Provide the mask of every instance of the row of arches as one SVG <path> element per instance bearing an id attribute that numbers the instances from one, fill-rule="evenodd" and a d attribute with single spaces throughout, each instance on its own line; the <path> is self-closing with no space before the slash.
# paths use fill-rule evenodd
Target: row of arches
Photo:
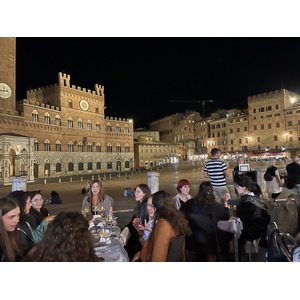
<path id="1" fill-rule="evenodd" d="M 89 120 L 85 124 L 81 118 L 77 118 L 77 127 L 78 129 L 82 129 L 93 130 L 93 127 L 97 131 L 101 131 L 101 126 L 99 121 L 96 121 L 95 126 L 96 127 L 94 127 L 92 122 L 93 121 Z M 32 122 L 39 123 L 40 121 L 40 116 L 36 109 L 32 113 Z M 47 111 L 42 117 L 43 117 L 43 123 L 46 124 L 51 124 L 51 119 L 50 115 Z M 75 126 L 75 122 L 72 117 L 69 117 L 67 121 L 67 127 L 72 128 L 76 127 Z M 56 115 L 54 121 L 54 125 L 61 126 L 61 119 L 60 115 Z M 113 128 L 111 124 L 107 123 L 105 127 L 106 132 L 113 132 Z M 121 133 L 122 129 L 120 125 L 116 124 L 114 128 L 114 132 Z M 124 134 L 125 133 L 129 133 L 129 126 L 125 125 L 123 129 Z"/>
<path id="2" fill-rule="evenodd" d="M 111 143 L 107 143 L 105 147 L 101 147 L 101 146 L 100 142 L 94 142 L 78 141 L 80 142 L 74 141 L 69 141 L 67 145 L 67 151 L 70 152 L 75 152 L 76 149 L 78 153 L 79 152 L 106 152 L 111 153 L 115 150 L 116 154 L 122 152 L 122 147 L 124 152 L 130 152 L 130 147 L 128 143 L 127 142 L 123 148 L 120 143 L 117 143 L 117 144 L 114 149 Z M 56 140 L 55 145 L 51 145 L 49 139 L 46 139 L 43 143 L 41 149 L 39 143 L 37 139 L 35 137 L 34 142 L 34 151 L 52 151 L 61 152 L 62 150 L 62 145 L 60 140 Z M 75 148 L 77 145 L 77 149 Z"/>

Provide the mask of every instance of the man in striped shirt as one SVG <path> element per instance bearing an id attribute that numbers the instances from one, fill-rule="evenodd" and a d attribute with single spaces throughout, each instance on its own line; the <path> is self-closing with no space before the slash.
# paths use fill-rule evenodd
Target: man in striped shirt
<path id="1" fill-rule="evenodd" d="M 226 182 L 225 177 L 229 177 L 231 175 L 230 174 L 225 163 L 218 158 L 221 156 L 221 150 L 217 149 L 218 148 L 213 148 L 211 151 L 211 160 L 210 160 L 205 164 L 204 171 L 204 177 L 206 178 L 210 178 L 211 183 L 213 187 L 215 197 L 218 202 L 221 203 L 221 199 L 225 199 L 225 195 L 227 192 L 230 196 L 229 191 Z"/>

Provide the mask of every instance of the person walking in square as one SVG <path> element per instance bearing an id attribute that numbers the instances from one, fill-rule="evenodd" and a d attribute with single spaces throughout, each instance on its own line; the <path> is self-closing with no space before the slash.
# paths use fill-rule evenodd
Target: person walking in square
<path id="1" fill-rule="evenodd" d="M 219 159 L 221 155 L 221 150 L 217 149 L 218 148 L 213 148 L 211 151 L 211 158 L 210 160 L 206 162 L 204 169 L 204 178 L 210 178 L 211 183 L 213 187 L 213 192 L 217 201 L 217 202 L 221 203 L 221 199 L 225 199 L 225 194 L 229 193 L 228 187 L 227 186 L 225 177 L 229 177 L 231 175 L 230 174 L 225 163 Z"/>

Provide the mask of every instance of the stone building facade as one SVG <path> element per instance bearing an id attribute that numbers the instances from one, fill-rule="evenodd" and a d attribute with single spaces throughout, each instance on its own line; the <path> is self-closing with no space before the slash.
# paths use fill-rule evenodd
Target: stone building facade
<path id="1" fill-rule="evenodd" d="M 149 168 L 161 165 L 169 164 L 178 162 L 177 148 L 177 144 L 158 141 L 153 138 L 153 136 L 147 135 L 139 135 L 137 139 L 135 140 L 134 145 L 134 169 Z"/>
<path id="2" fill-rule="evenodd" d="M 127 171 L 132 170 L 134 165 L 133 121 L 129 119 L 105 116 L 105 102 L 104 87 L 95 83 L 94 91 L 70 84 L 70 75 L 58 73 L 58 83 L 56 84 L 27 91 L 27 98 L 16 102 L 13 95 L 1 102 L 0 117 L 0 136 L 4 142 L 0 143 L 0 157 L 1 161 L 0 182 L 8 183 L 11 176 L 27 176 L 30 182 L 35 178 L 71 176 L 89 174 L 98 174 Z M 13 87 L 12 80 L 5 78 L 8 69 L 14 68 L 16 64 L 11 64 L 7 58 L 11 54 L 13 47 L 1 59 L 1 64 L 9 65 L 5 71 L 1 70 L 0 81 L 8 82 Z M 0 39 L 4 47 L 15 41 L 15 37 L 5 41 Z"/>

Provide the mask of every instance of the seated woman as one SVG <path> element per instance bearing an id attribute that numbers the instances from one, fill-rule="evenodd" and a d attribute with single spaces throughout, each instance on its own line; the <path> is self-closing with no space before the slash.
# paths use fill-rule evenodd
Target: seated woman
<path id="1" fill-rule="evenodd" d="M 17 228 L 19 230 L 21 243 L 27 253 L 36 243 L 40 242 L 43 236 L 47 229 L 49 222 L 53 220 L 55 216 L 48 216 L 42 220 L 39 226 L 36 227 L 36 229 L 33 229 L 30 224 L 30 220 L 28 216 L 30 209 L 32 205 L 30 199 L 29 193 L 22 191 L 15 191 L 10 193 L 7 197 L 9 199 L 15 201 L 20 208 L 20 219 Z"/>
<path id="2" fill-rule="evenodd" d="M 137 253 L 133 261 L 135 261 L 139 259 L 143 262 L 164 262 L 166 261 L 170 244 L 173 238 L 185 234 L 190 235 L 191 231 L 188 225 L 188 223 L 181 211 L 178 211 L 175 203 L 171 196 L 165 191 L 158 191 L 152 195 L 152 203 L 155 210 L 155 216 L 152 231 L 141 252 Z M 183 258 L 185 250 L 183 246 Z"/>
<path id="3" fill-rule="evenodd" d="M 241 220 L 243 224 L 243 228 L 242 233 L 239 239 L 239 252 L 241 256 L 244 252 L 244 247 L 246 240 L 251 241 L 256 239 L 261 238 L 261 245 L 265 246 L 266 241 L 267 227 L 270 221 L 270 216 L 267 211 L 266 205 L 259 198 L 262 193 L 259 185 L 253 182 L 252 179 L 247 176 L 239 177 L 236 188 L 238 192 L 241 196 L 241 200 L 238 205 L 236 210 L 237 215 Z"/>
<path id="4" fill-rule="evenodd" d="M 24 261 L 33 262 L 94 262 L 98 260 L 95 254 L 91 235 L 88 229 L 89 225 L 87 221 L 82 214 L 75 212 L 60 212 L 49 226 L 47 231 L 44 236 L 43 240 L 32 249 L 24 259 Z"/>
<path id="5" fill-rule="evenodd" d="M 104 210 L 105 216 L 107 216 L 112 213 L 113 209 L 113 199 L 109 196 L 105 194 L 104 193 L 103 187 L 101 181 L 100 181 L 96 179 L 92 181 L 91 180 L 89 187 L 89 194 L 85 197 L 84 198 L 82 203 L 82 207 L 87 206 L 91 208 L 90 210 L 92 214 L 97 214 L 97 212 L 92 208 L 97 208 L 101 211 L 103 208 Z"/>
<path id="6" fill-rule="evenodd" d="M 51 204 L 62 204 L 62 200 L 60 198 L 59 194 L 55 191 L 51 191 L 49 202 Z"/>
<path id="7" fill-rule="evenodd" d="M 5 198 L 1 198 L 0 201 L 0 262 L 11 262 L 20 261 L 23 256 L 23 253 L 18 231 L 17 229 L 17 225 L 19 221 L 20 208 L 15 202 L 9 199 Z"/>
<path id="8" fill-rule="evenodd" d="M 198 195 L 187 202 L 181 208 L 189 223 L 189 225 L 192 231 L 192 235 L 186 239 L 186 248 L 191 255 L 188 260 L 191 261 L 217 261 L 218 259 L 219 252 L 225 248 L 226 244 L 232 237 L 232 235 L 219 230 L 218 231 L 217 224 L 219 220 L 228 220 L 230 216 L 226 197 L 223 205 L 217 202 L 213 192 L 213 187 L 209 181 L 203 181 L 200 185 Z"/>
<path id="9" fill-rule="evenodd" d="M 41 223 L 45 217 L 50 216 L 50 214 L 48 210 L 44 207 L 44 203 L 43 198 L 41 191 L 29 191 L 28 193 L 30 197 L 30 199 L 32 206 L 28 215 L 30 224 L 33 229 L 36 229 Z"/>
<path id="10" fill-rule="evenodd" d="M 177 208 L 180 209 L 182 204 L 186 202 L 192 198 L 193 197 L 189 194 L 190 190 L 191 184 L 187 179 L 180 179 L 178 183 L 176 188 L 178 192 L 173 198 L 175 200 Z"/>
<path id="11" fill-rule="evenodd" d="M 130 261 L 136 253 L 142 249 L 142 246 L 140 242 L 140 234 L 135 227 L 134 223 L 138 222 L 140 224 L 144 225 L 149 219 L 147 207 L 147 201 L 151 193 L 150 188 L 145 184 L 139 184 L 135 189 L 135 199 L 137 204 L 134 210 L 133 216 L 130 222 L 124 227 L 128 227 L 130 234 L 127 244 L 125 246 L 125 250 L 127 251 Z"/>
<path id="12" fill-rule="evenodd" d="M 149 217 L 149 221 L 147 223 L 146 219 L 144 225 L 141 220 L 141 218 L 135 218 L 133 222 L 133 225 L 139 234 L 139 240 L 142 246 L 144 246 L 145 243 L 149 236 L 152 231 L 153 226 L 154 222 L 154 217 L 156 209 L 152 203 L 152 196 L 150 196 L 147 201 L 147 209 Z"/>

